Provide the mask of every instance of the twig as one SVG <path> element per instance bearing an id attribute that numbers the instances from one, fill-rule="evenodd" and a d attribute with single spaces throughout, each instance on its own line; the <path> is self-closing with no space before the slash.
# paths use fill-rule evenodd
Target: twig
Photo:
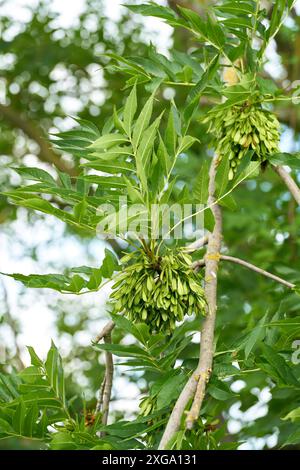
<path id="1" fill-rule="evenodd" d="M 281 166 L 277 166 L 273 165 L 272 167 L 277 174 L 278 174 L 289 190 L 297 203 L 300 207 L 300 189 L 294 180 L 288 172 Z"/>
<path id="2" fill-rule="evenodd" d="M 93 343 L 99 343 L 101 339 L 106 338 L 104 337 L 108 335 L 111 333 L 115 326 L 115 324 L 111 319 L 104 327 L 96 337 Z"/>
<path id="3" fill-rule="evenodd" d="M 293 289 L 295 286 L 295 284 L 289 282 L 279 277 L 260 268 L 256 266 L 241 259 L 234 257 L 225 255 L 221 255 L 220 258 L 221 260 L 228 261 L 238 264 L 254 271 L 277 282 L 282 284 L 289 288 Z"/>
<path id="4" fill-rule="evenodd" d="M 103 380 L 99 389 L 98 400 L 97 399 L 96 409 L 96 413 L 102 412 L 101 411 L 101 410 L 103 403 L 103 399 L 104 391 L 106 380 L 106 376 L 104 376 Z"/>
<path id="5" fill-rule="evenodd" d="M 195 241 L 189 245 L 185 247 L 183 251 L 188 252 L 188 253 L 196 251 L 205 246 L 208 242 L 208 235 L 204 235 L 201 239 Z"/>
<path id="6" fill-rule="evenodd" d="M 198 401 L 199 391 L 202 397 L 202 384 L 200 391 L 200 374 L 202 378 L 204 372 L 208 373 L 211 368 L 213 353 L 213 341 L 216 306 L 216 290 L 217 286 L 216 273 L 218 265 L 218 261 L 212 258 L 215 253 L 219 253 L 221 242 L 222 218 L 220 209 L 218 205 L 213 205 L 212 209 L 215 219 L 215 226 L 213 231 L 209 237 L 206 261 L 206 294 L 209 308 L 207 316 L 202 329 L 199 362 L 197 367 L 181 392 L 173 409 L 159 445 L 159 449 L 165 449 L 171 439 L 180 427 L 181 419 L 189 400 L 193 397 L 196 391 L 195 399 Z M 208 204 L 214 202 L 215 182 L 215 178 L 217 166 L 217 156 L 215 156 L 211 165 L 210 171 L 209 194 Z M 195 408 L 193 404 L 193 413 Z"/>
<path id="7" fill-rule="evenodd" d="M 239 258 L 233 257 L 234 256 L 223 255 L 219 255 L 219 259 L 222 261 L 229 261 L 238 264 L 256 272 L 275 281 L 284 285 L 289 288 L 293 289 L 295 286 L 295 284 L 289 282 L 281 278 L 250 263 Z M 201 267 L 202 267 L 206 264 L 205 259 L 201 259 L 196 261 L 195 261 L 192 266 L 195 271 L 196 271 Z"/>
<path id="8" fill-rule="evenodd" d="M 206 265 L 205 259 L 203 257 L 202 259 L 195 261 L 192 265 L 193 270 L 196 272 L 198 272 L 200 268 Z"/>
<path id="9" fill-rule="evenodd" d="M 104 388 L 102 398 L 102 423 L 104 426 L 107 425 L 111 395 L 112 390 L 113 376 L 114 369 L 113 362 L 113 357 L 111 352 L 105 351 L 106 364 L 105 379 Z M 104 338 L 104 342 L 107 344 L 111 343 L 111 335 L 109 332 Z M 101 438 L 105 435 L 104 431 L 101 432 Z"/>
<path id="10" fill-rule="evenodd" d="M 98 413 L 102 411 L 102 424 L 106 426 L 108 419 L 109 407 L 111 396 L 113 377 L 114 366 L 113 365 L 113 356 L 109 351 L 105 351 L 105 359 L 106 363 L 105 368 L 105 375 L 103 380 L 99 389 L 98 398 L 96 408 L 96 412 Z M 111 333 L 115 326 L 115 324 L 111 319 L 104 327 L 97 336 L 94 341 L 94 343 L 99 343 L 103 339 L 106 344 L 111 343 Z M 100 434 L 101 438 L 106 434 L 103 430 Z"/>

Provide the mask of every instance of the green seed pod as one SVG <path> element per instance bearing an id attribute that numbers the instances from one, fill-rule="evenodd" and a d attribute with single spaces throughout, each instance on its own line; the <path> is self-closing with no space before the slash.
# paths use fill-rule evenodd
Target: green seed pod
<path id="1" fill-rule="evenodd" d="M 206 305 L 203 289 L 201 285 L 201 276 L 192 270 L 192 261 L 189 255 L 178 252 L 174 253 L 169 251 L 163 256 L 156 256 L 137 251 L 125 264 L 124 269 L 117 277 L 117 281 L 114 285 L 111 297 L 115 312 L 122 313 L 129 319 L 135 323 L 146 323 L 149 327 L 151 332 L 163 332 L 169 335 L 174 329 L 177 322 L 183 321 L 185 315 L 205 313 Z M 136 266 L 140 266 L 142 268 L 137 271 Z"/>
<path id="2" fill-rule="evenodd" d="M 221 160 L 223 157 L 230 160 L 230 167 L 228 176 L 229 180 L 232 180 L 243 157 L 245 157 L 249 150 L 254 151 L 253 159 L 264 162 L 269 156 L 278 151 L 278 147 L 280 136 L 280 125 L 276 116 L 269 111 L 262 108 L 261 104 L 255 104 L 245 103 L 242 105 L 235 105 L 227 109 L 217 107 L 213 109 L 205 119 L 204 122 L 209 122 L 209 131 L 214 134 L 216 146 L 216 150 Z"/>

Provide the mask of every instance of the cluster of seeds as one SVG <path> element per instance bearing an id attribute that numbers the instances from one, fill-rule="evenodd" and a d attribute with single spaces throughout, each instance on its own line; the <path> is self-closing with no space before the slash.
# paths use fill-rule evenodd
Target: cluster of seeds
<path id="1" fill-rule="evenodd" d="M 149 327 L 151 332 L 163 332 L 170 335 L 178 322 L 183 321 L 185 314 L 190 315 L 201 312 L 205 314 L 206 303 L 202 286 L 200 285 L 201 277 L 192 270 L 191 257 L 181 252 L 177 253 L 169 252 L 163 256 L 155 256 L 142 251 L 123 258 L 126 267 L 118 276 L 111 295 L 116 312 L 123 312 L 128 319 L 135 323 L 146 323 Z"/>
<path id="2" fill-rule="evenodd" d="M 217 145 L 216 150 L 220 157 L 228 158 L 230 163 L 230 168 L 228 178 L 232 180 L 239 164 L 242 158 L 246 155 L 249 150 L 253 150 L 256 159 L 263 162 L 270 155 L 278 151 L 278 145 L 280 136 L 279 131 L 280 124 L 274 114 L 262 108 L 261 105 L 255 105 L 246 103 L 240 106 L 235 105 L 227 109 L 222 109 L 215 108 L 204 121 L 210 122 L 209 131 L 214 134 Z"/>
<path id="3" fill-rule="evenodd" d="M 147 416 L 153 412 L 154 412 L 156 404 L 156 400 L 153 398 L 149 396 L 147 396 L 142 398 L 139 404 L 140 412 L 141 415 L 143 416 Z"/>
<path id="4" fill-rule="evenodd" d="M 153 427 L 153 432 L 148 432 L 144 435 L 144 439 L 146 442 L 148 447 L 153 447 L 157 442 L 157 437 L 163 430 L 164 424 L 163 426 L 162 422 L 167 416 L 166 412 L 161 411 L 158 415 L 157 410 L 157 397 L 147 396 L 142 398 L 139 405 L 140 411 L 140 416 L 149 417 L 147 422 L 149 427 Z M 155 416 L 151 416 L 151 415 L 155 413 Z"/>

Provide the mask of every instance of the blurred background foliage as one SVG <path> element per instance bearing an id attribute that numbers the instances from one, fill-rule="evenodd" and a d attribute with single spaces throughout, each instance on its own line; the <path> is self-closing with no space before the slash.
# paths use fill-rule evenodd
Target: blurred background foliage
<path id="1" fill-rule="evenodd" d="M 164 27 L 157 18 L 149 25 L 137 15 L 132 15 L 115 0 L 86 0 L 74 21 L 66 26 L 61 21 L 61 14 L 52 10 L 50 1 L 25 2 L 23 7 L 11 0 L 1 0 L 0 5 L 0 155 L 0 179 L 1 191 L 21 183 L 10 167 L 22 164 L 44 168 L 55 174 L 55 167 L 74 175 L 78 170 L 68 154 L 63 158 L 54 151 L 47 140 L 47 133 L 68 129 L 74 125 L 70 116 L 74 115 L 91 120 L 100 127 L 110 118 L 114 104 L 120 107 L 124 96 L 125 78 L 113 67 L 107 66 L 109 59 L 102 54 L 114 53 L 126 56 L 144 56 L 152 40 L 165 55 L 172 48 L 185 52 L 196 46 L 186 31 Z M 84 394 L 90 409 L 95 406 L 96 394 L 103 376 L 103 357 L 89 346 L 106 320 L 105 301 L 108 291 L 83 297 L 67 296 L 41 291 L 27 292 L 9 280 L 1 281 L 0 328 L 2 369 L 21 368 L 29 360 L 24 346 L 28 341 L 44 355 L 50 344 L 50 336 L 54 337 L 64 359 L 70 397 Z M 283 276 L 292 282 L 299 281 L 299 232 L 300 212 L 277 176 L 268 169 L 259 179 L 246 181 L 235 193 L 238 211 L 224 210 L 224 242 L 230 254 L 247 260 L 265 269 Z M 47 217 L 10 206 L 6 198 L 0 196 L 0 271 L 57 272 L 77 264 L 99 265 L 103 256 L 104 242 L 89 238 Z M 245 442 L 245 448 L 260 448 L 281 445 L 277 438 L 280 426 L 282 439 L 293 430 L 293 425 L 283 423 L 279 418 L 300 404 L 294 389 L 275 390 L 275 397 L 269 406 L 270 394 L 266 374 L 252 374 L 231 384 L 237 395 L 206 403 L 211 415 L 228 421 L 229 440 Z M 220 350 L 229 350 L 233 340 L 252 330 L 267 311 L 269 319 L 296 315 L 300 305 L 300 299 L 266 279 L 235 265 L 221 264 L 220 278 L 217 337 Z M 300 76 L 300 4 L 267 52 L 265 74 L 286 89 Z M 147 391 L 151 376 L 134 374 L 119 366 L 113 393 L 113 413 L 116 418 L 130 417 L 137 409 L 140 394 Z M 299 105 L 277 104 L 275 110 L 284 126 L 282 151 L 299 150 Z M 180 160 L 178 188 L 184 181 L 191 183 L 205 156 L 207 139 L 200 124 L 196 122 L 191 133 L 202 140 L 195 153 L 191 151 Z M 187 90 L 169 85 L 162 90 L 157 106 L 164 109 L 173 97 L 180 108 Z M 176 4 L 202 12 L 209 0 L 169 0 L 169 7 L 176 9 Z M 186 361 L 195 361 L 198 353 L 197 336 L 195 342 L 186 347 L 180 358 Z M 30 443 L 2 441 L 0 448 L 29 448 Z M 117 328 L 114 333 L 114 341 L 133 342 L 131 335 L 124 337 Z M 297 336 L 295 332 L 285 336 L 287 356 L 291 350 L 291 343 Z M 202 98 L 199 113 L 206 113 L 208 103 Z M 123 247 L 113 242 L 113 248 L 118 255 Z M 109 15 L 108 9 L 117 11 L 117 15 Z M 271 2 L 265 1 L 266 7 L 271 10 Z M 15 7 L 24 13 L 14 14 Z M 228 355 L 228 362 L 235 360 Z"/>

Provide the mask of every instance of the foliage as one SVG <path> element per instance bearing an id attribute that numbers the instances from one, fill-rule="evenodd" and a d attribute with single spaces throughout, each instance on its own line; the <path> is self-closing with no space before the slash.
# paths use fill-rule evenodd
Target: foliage
<path id="1" fill-rule="evenodd" d="M 81 233 L 94 234 L 99 225 L 108 238 L 112 232 L 120 238 L 127 238 L 122 226 L 124 208 L 120 203 L 120 197 L 127 197 L 129 208 L 140 203 L 140 210 L 131 216 L 133 221 L 142 215 L 151 241 L 151 204 L 192 203 L 195 216 L 195 204 L 205 204 L 205 230 L 212 231 L 214 223 L 208 204 L 208 167 L 211 153 L 207 146 L 214 146 L 221 155 L 216 178 L 217 201 L 225 208 L 224 224 L 225 244 L 232 254 L 245 258 L 265 269 L 273 270 L 298 286 L 297 258 L 299 251 L 299 214 L 271 172 L 272 165 L 289 165 L 296 177 L 300 171 L 299 154 L 278 151 L 278 118 L 283 134 L 288 123 L 281 110 L 293 100 L 294 92 L 266 77 L 265 51 L 275 36 L 280 46 L 287 27 L 285 20 L 293 7 L 293 1 L 274 1 L 269 11 L 253 0 L 224 0 L 210 6 L 204 14 L 180 6 L 175 10 L 152 2 L 127 6 L 132 12 L 161 19 L 174 28 L 175 35 L 188 34 L 193 41 L 193 51 L 171 49 L 168 58 L 157 51 L 153 45 L 143 46 L 146 53 L 120 53 L 110 43 L 103 57 L 110 62 L 104 72 L 110 76 L 109 86 L 118 92 L 115 100 L 106 101 L 104 119 L 76 118 L 76 126 L 70 130 L 52 133 L 51 142 L 58 151 L 72 155 L 77 173 L 71 176 L 59 170 L 55 175 L 40 168 L 23 166 L 14 169 L 23 179 L 35 182 L 3 191 L 2 195 L 14 204 L 57 217 Z M 31 287 L 45 287 L 64 293 L 83 293 L 100 289 L 103 279 L 111 279 L 121 267 L 113 298 L 122 294 L 118 313 L 125 307 L 126 315 L 110 314 L 116 325 L 112 343 L 93 344 L 93 351 L 111 353 L 117 358 L 117 366 L 140 373 L 148 385 L 140 404 L 140 414 L 130 421 L 122 418 L 109 425 L 101 424 L 102 416 L 92 411 L 92 423 L 72 407 L 72 397 L 66 398 L 64 374 L 57 349 L 53 344 L 44 363 L 30 348 L 32 365 L 17 374 L 1 374 L 1 437 L 24 437 L 38 440 L 53 449 L 93 449 L 156 448 L 176 399 L 198 363 L 198 344 L 192 341 L 193 334 L 203 322 L 199 315 L 195 320 L 186 319 L 180 325 L 161 315 L 162 323 L 169 322 L 169 328 L 160 329 L 155 316 L 148 321 L 153 279 L 148 276 L 148 292 L 140 299 L 137 292 L 143 281 L 135 263 L 124 295 L 121 289 L 131 273 L 130 266 L 120 266 L 111 251 L 107 251 L 102 267 L 78 267 L 60 275 L 9 275 Z M 193 431 L 184 430 L 184 423 L 168 444 L 171 449 L 234 449 L 253 437 L 266 437 L 276 433 L 279 447 L 299 444 L 299 406 L 300 368 L 292 359 L 292 343 L 299 337 L 300 323 L 297 313 L 300 304 L 297 289 L 289 293 L 282 287 L 232 266 L 223 264 L 219 274 L 218 316 L 216 328 L 213 370 L 200 417 Z M 161 256 L 163 260 L 178 248 L 176 239 L 158 241 L 158 254 L 148 239 L 127 239 L 131 258 Z M 268 390 L 269 398 L 265 414 L 246 422 L 243 412 L 260 405 L 260 390 Z M 232 405 L 241 408 L 240 430 L 235 439 L 226 428 Z M 176 299 L 188 296 L 178 276 L 172 292 Z M 119 216 L 115 219 L 98 209 L 101 204 L 110 204 Z M 175 98 L 167 107 L 162 94 L 171 87 L 176 90 Z M 162 288 L 167 296 L 161 301 L 165 311 L 171 301 L 167 282 Z M 213 135 L 209 135 L 206 120 L 213 115 Z M 123 92 L 112 81 L 122 73 Z M 192 309 L 181 305 L 178 321 Z M 198 250 L 188 262 L 200 259 L 204 251 Z M 202 288 L 199 282 L 197 288 L 202 309 Z M 123 341 L 123 335 L 129 335 L 134 342 Z M 238 392 L 233 391 L 238 380 L 242 385 Z M 169 236 L 177 224 L 173 219 Z"/>

